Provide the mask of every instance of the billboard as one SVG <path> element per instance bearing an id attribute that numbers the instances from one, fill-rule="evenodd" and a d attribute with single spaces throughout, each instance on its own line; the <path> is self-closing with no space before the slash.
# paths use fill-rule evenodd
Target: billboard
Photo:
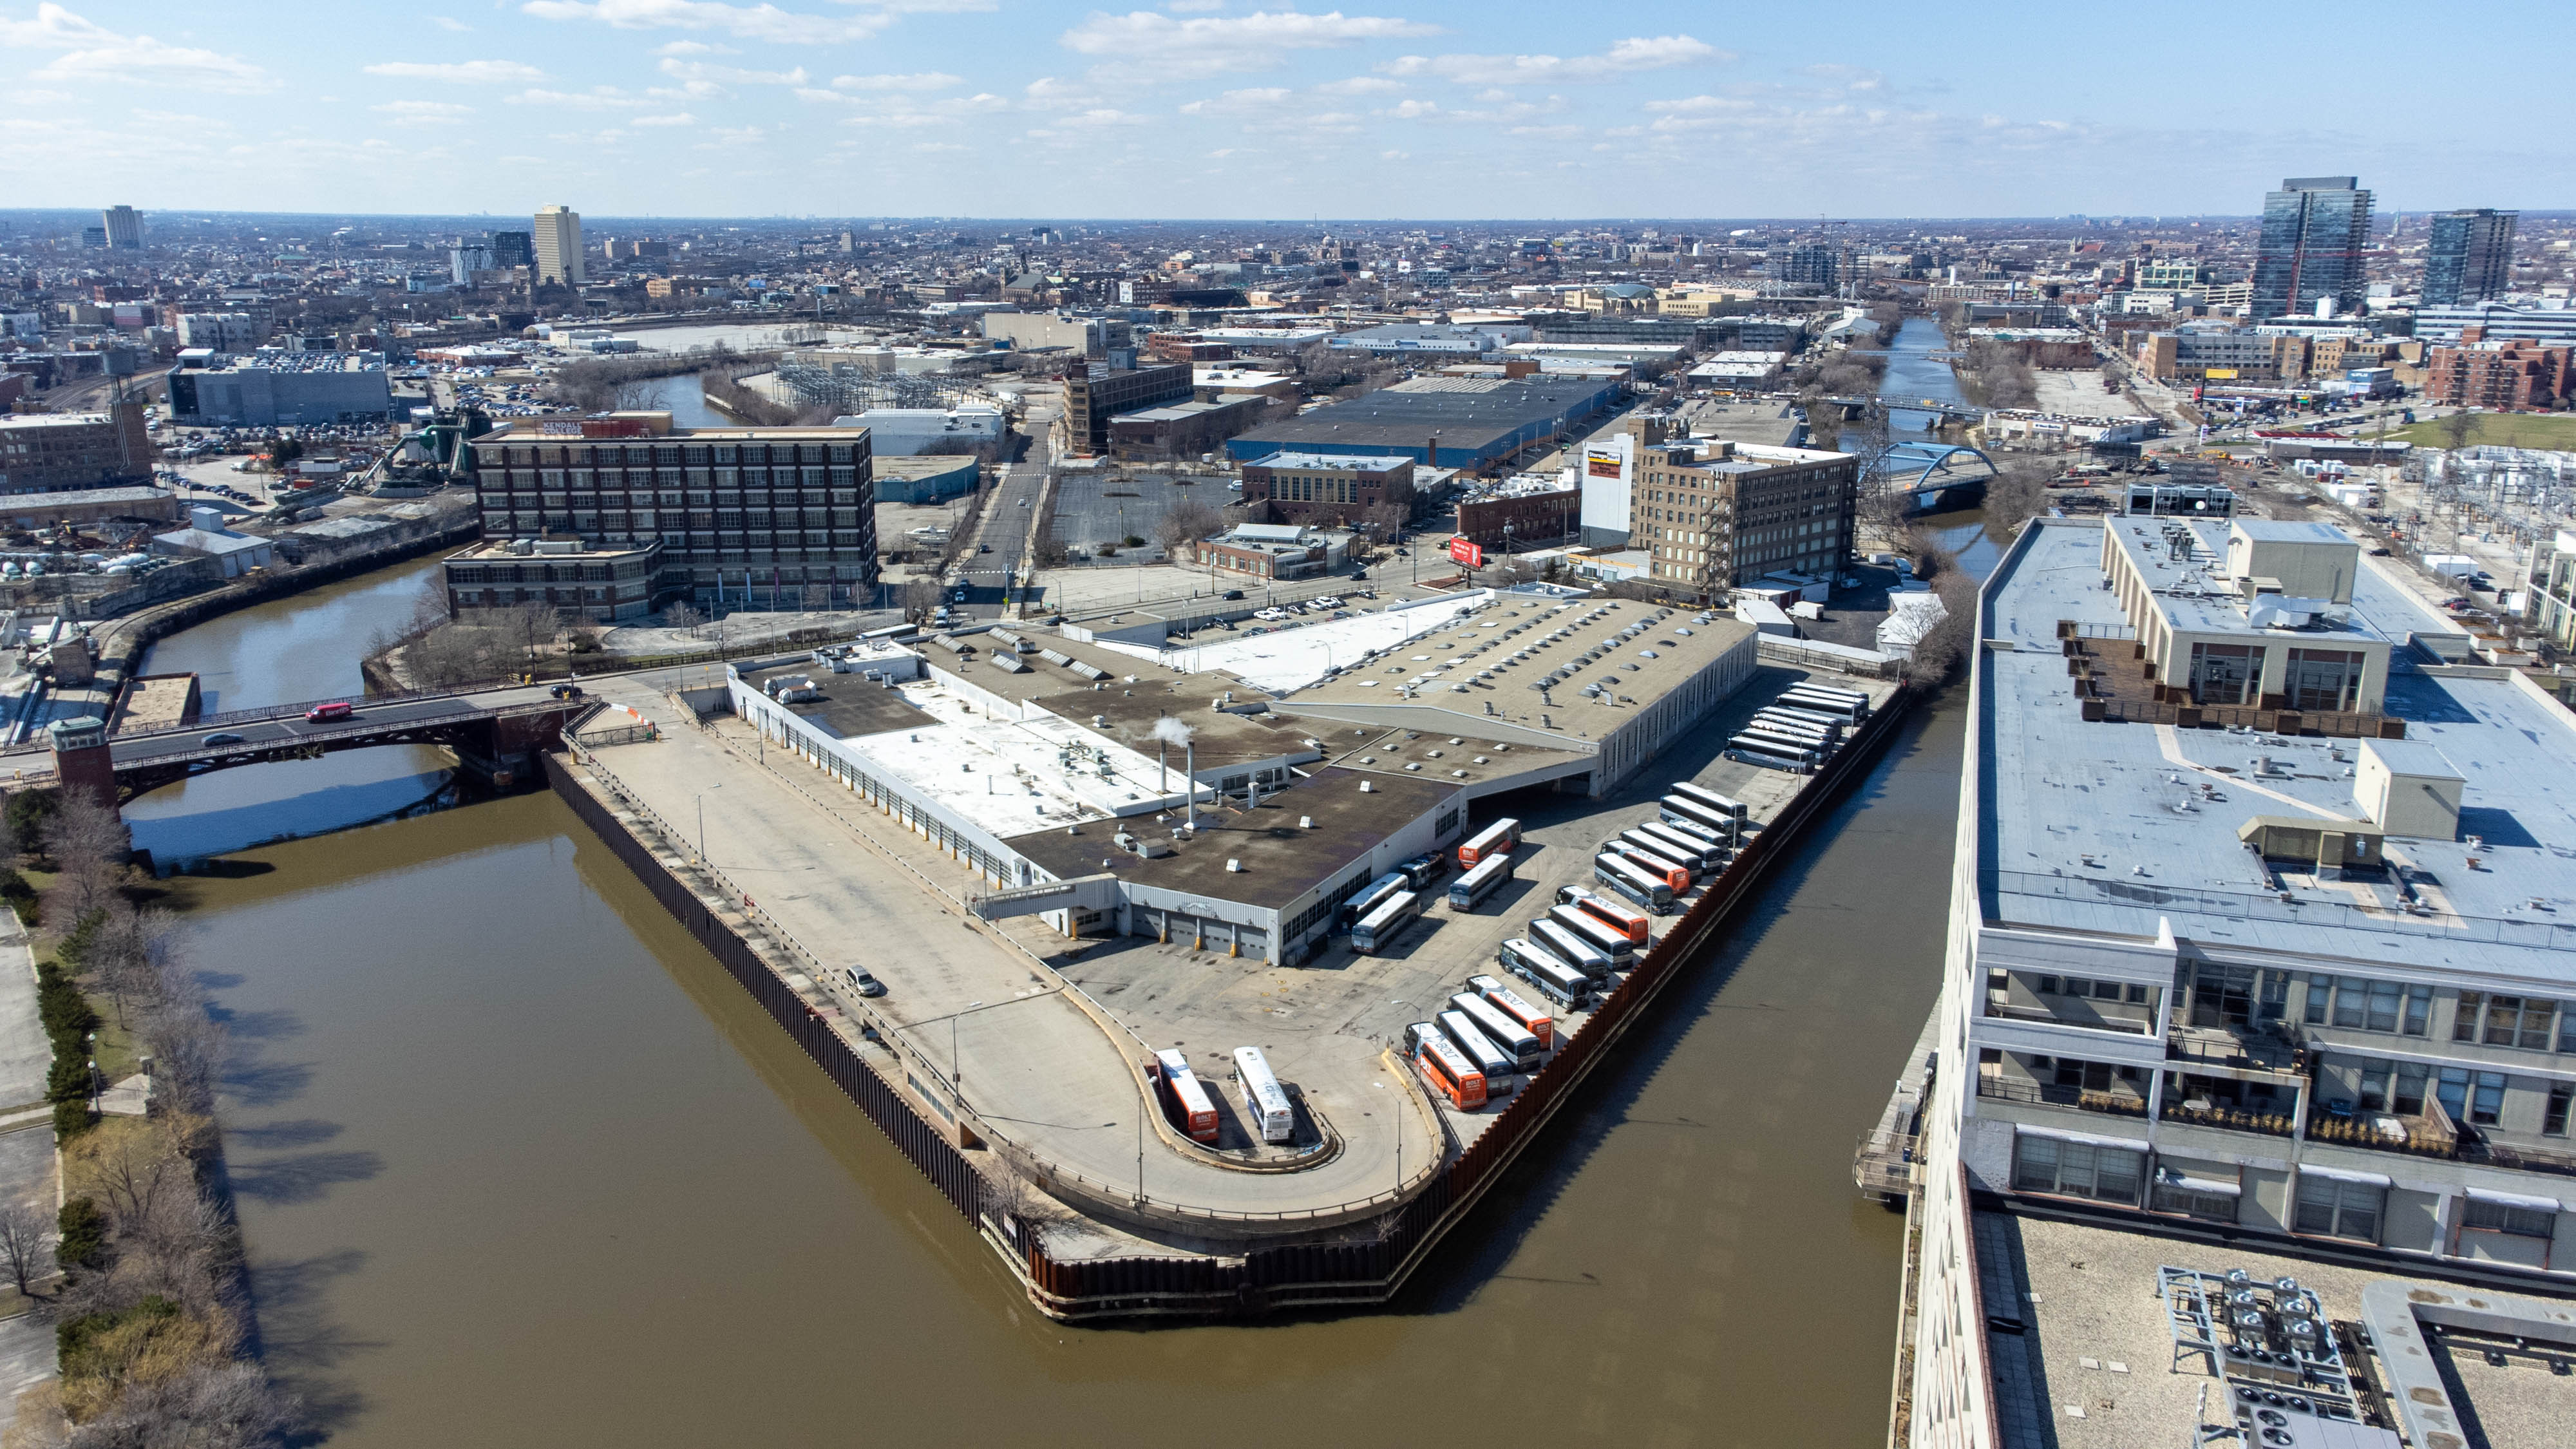
<path id="1" fill-rule="evenodd" d="M 1587 449 L 1585 459 L 1585 474 L 1590 478 L 1618 479 L 1623 476 L 1624 460 L 1620 453 L 1603 449 Z"/>
<path id="2" fill-rule="evenodd" d="M 2205 379 L 2213 381 L 2222 380 L 2235 380 L 2239 375 L 2237 369 L 2227 368 L 2212 368 L 2207 370 L 2204 375 Z"/>
<path id="3" fill-rule="evenodd" d="M 1484 555 L 1480 544 L 1463 537 L 1454 537 L 1449 541 L 1448 552 L 1450 557 L 1470 569 L 1483 567 Z"/>

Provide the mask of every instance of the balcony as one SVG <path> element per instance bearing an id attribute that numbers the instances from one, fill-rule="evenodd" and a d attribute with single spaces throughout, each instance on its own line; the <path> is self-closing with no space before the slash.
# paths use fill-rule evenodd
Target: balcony
<path id="1" fill-rule="evenodd" d="M 2427 1098 L 2422 1114 L 2406 1115 L 2366 1110 L 2356 1116 L 2338 1116 L 2328 1108 L 2311 1116 L 2308 1133 L 2310 1140 L 2345 1146 L 2494 1167 L 2500 1169 L 2576 1177 L 2576 1153 L 2553 1149 L 2497 1143 L 2475 1128 L 2455 1125 L 2438 1098 Z"/>
<path id="2" fill-rule="evenodd" d="M 2070 1018 L 2046 1008 L 2012 1004 L 2004 995 L 1989 993 L 1983 1014 L 1988 1018 L 2019 1021 L 2081 1029 L 2108 1031 L 2144 1036 L 2153 1034 L 2153 1022 L 2099 1016 L 2090 1020 Z"/>
<path id="3" fill-rule="evenodd" d="M 2289 1039 L 2266 1032 L 2245 1033 L 2231 1028 L 2175 1025 L 2167 1039 L 2167 1059 L 2204 1066 L 2305 1077 L 2308 1067 L 2306 1050 Z"/>
<path id="4" fill-rule="evenodd" d="M 2207 1102 L 2197 1099 L 2177 1102 L 2168 1097 L 2159 1114 L 2159 1121 L 2171 1122 L 2288 1138 L 2294 1134 L 2295 1120 L 2292 1116 Z"/>
<path id="5" fill-rule="evenodd" d="M 2146 1115 L 2146 1099 L 2123 1093 L 2009 1078 L 1996 1074 L 1980 1074 L 1976 1093 L 1982 1099 L 2066 1107 L 2114 1116 L 2144 1119 Z"/>

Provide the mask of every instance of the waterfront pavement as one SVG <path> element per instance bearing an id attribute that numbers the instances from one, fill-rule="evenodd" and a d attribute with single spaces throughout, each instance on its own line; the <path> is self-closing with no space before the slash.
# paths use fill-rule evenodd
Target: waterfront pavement
<path id="1" fill-rule="evenodd" d="M 1144 1099 L 1124 1058 L 1144 1052 L 1142 1041 L 1116 1039 L 1058 988 L 1036 959 L 1072 946 L 1033 917 L 992 925 L 964 918 L 957 897 L 986 888 L 977 877 L 788 751 L 760 747 L 740 722 L 723 716 L 714 732 L 700 730 L 669 700 L 638 678 L 602 686 L 602 697 L 636 709 L 664 726 L 664 740 L 604 750 L 600 764 L 684 838 L 697 832 L 701 803 L 706 856 L 791 937 L 832 964 L 862 965 L 885 982 L 890 994 L 866 1004 L 903 1028 L 918 1057 L 943 1073 L 955 1062 L 967 1102 L 990 1129 L 1058 1166 L 1122 1193 L 1139 1182 L 1150 1199 L 1223 1213 L 1303 1212 L 1358 1201 L 1392 1187 L 1400 1160 L 1423 1165 L 1435 1150 L 1427 1122 L 1413 1111 L 1376 1110 L 1366 1083 L 1373 1076 L 1387 1093 L 1415 1090 L 1367 1048 L 1278 1063 L 1282 1076 L 1318 1093 L 1346 1145 L 1331 1161 L 1291 1174 L 1245 1174 L 1181 1153 L 1150 1133 Z M 1192 1043 L 1205 1068 L 1233 1043 Z M 1206 969 L 1232 971 L 1248 964 L 1211 959 Z M 671 842 L 688 855 L 695 841 Z"/>
<path id="2" fill-rule="evenodd" d="M 51 1050 L 39 1016 L 32 951 L 27 932 L 12 912 L 0 911 L 0 1110 L 0 1159 L 0 1201 L 28 1203 L 50 1216 L 57 1204 L 56 1163 L 50 1113 L 41 1107 Z M 0 1434 L 14 1424 L 17 1395 L 53 1377 L 56 1371 L 55 1336 L 40 1314 L 23 1312 L 0 1322 Z"/>

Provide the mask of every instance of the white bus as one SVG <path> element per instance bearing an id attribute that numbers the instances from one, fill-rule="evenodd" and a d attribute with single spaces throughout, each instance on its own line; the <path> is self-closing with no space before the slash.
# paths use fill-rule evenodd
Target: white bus
<path id="1" fill-rule="evenodd" d="M 1535 1037 L 1543 1052 L 1554 1047 L 1554 1027 L 1552 1017 L 1519 996 L 1494 977 L 1478 975 L 1468 978 L 1468 986 L 1521 1028 Z"/>
<path id="2" fill-rule="evenodd" d="M 1294 1114 L 1289 1098 L 1267 1064 L 1264 1054 L 1256 1047 L 1237 1048 L 1233 1054 L 1243 1102 L 1249 1120 L 1263 1142 L 1275 1144 L 1291 1141 L 1294 1130 Z"/>
<path id="3" fill-rule="evenodd" d="M 1626 901 L 1575 885 L 1569 884 L 1560 888 L 1557 894 L 1558 903 L 1577 907 L 1604 920 L 1628 936 L 1633 946 L 1642 948 L 1651 944 L 1651 917 L 1631 907 Z"/>
<path id="4" fill-rule="evenodd" d="M 1545 1048 L 1536 1035 L 1476 991 L 1457 993 L 1449 998 L 1450 1006 L 1468 1018 L 1483 1036 L 1505 1054 L 1519 1073 L 1535 1072 L 1543 1061 Z"/>
<path id="5" fill-rule="evenodd" d="M 1866 696 L 1842 696 L 1827 694 L 1800 686 L 1786 691 L 1775 698 L 1775 703 L 1831 714 L 1857 724 L 1867 713 Z"/>
<path id="6" fill-rule="evenodd" d="M 1661 853 L 1680 860 L 1704 875 L 1722 867 L 1730 854 L 1724 847 L 1660 822 L 1647 822 L 1627 833 L 1663 843 Z"/>
<path id="7" fill-rule="evenodd" d="M 1653 914 L 1671 914 L 1673 910 L 1673 894 L 1668 883 L 1657 879 L 1619 855 L 1606 853 L 1595 857 L 1595 880 Z"/>
<path id="8" fill-rule="evenodd" d="M 1494 821 L 1458 846 L 1458 860 L 1462 869 L 1474 867 L 1489 856 L 1507 853 L 1514 849 L 1519 839 L 1519 822 L 1515 818 L 1507 817 Z"/>
<path id="9" fill-rule="evenodd" d="M 1677 817 L 1671 811 L 1665 811 L 1656 822 L 1663 828 L 1669 829 L 1701 844 L 1703 848 L 1719 850 L 1730 857 L 1736 848 L 1735 832 L 1725 831 L 1700 821 Z"/>
<path id="10" fill-rule="evenodd" d="M 1605 842 L 1605 848 L 1614 848 L 1645 857 L 1650 865 L 1659 862 L 1668 863 L 1684 874 L 1684 888 L 1701 874 L 1697 851 L 1680 851 L 1637 827 L 1622 832 L 1615 842 Z"/>
<path id="11" fill-rule="evenodd" d="M 1583 1010 L 1593 995 L 1590 980 L 1581 972 L 1567 965 L 1543 947 L 1523 938 L 1515 938 L 1504 941 L 1498 950 L 1498 960 L 1507 972 L 1524 980 L 1567 1011 Z"/>
<path id="12" fill-rule="evenodd" d="M 1776 703 L 1756 712 L 1758 717 L 1768 716 L 1809 723 L 1838 733 L 1849 725 L 1850 721 L 1843 717 L 1802 706 Z"/>
<path id="13" fill-rule="evenodd" d="M 1490 854 L 1465 872 L 1449 886 L 1448 903 L 1453 910 L 1466 911 L 1472 909 L 1502 884 L 1513 878 L 1513 857 L 1507 854 Z"/>
<path id="14" fill-rule="evenodd" d="M 1441 1029 L 1428 1021 L 1407 1026 L 1405 1036 L 1407 1054 L 1428 1082 L 1462 1112 L 1481 1108 L 1488 1101 L 1488 1085 L 1479 1067 L 1446 1038 Z"/>
<path id="15" fill-rule="evenodd" d="M 1474 1021 L 1455 1009 L 1438 1012 L 1435 1019 L 1444 1033 L 1475 1064 L 1484 1080 L 1489 1098 L 1510 1092 L 1515 1081 L 1512 1059 L 1487 1039 Z"/>
<path id="16" fill-rule="evenodd" d="M 1397 870 L 1375 878 L 1351 896 L 1337 909 L 1339 929 L 1346 930 L 1397 892 L 1410 888 L 1409 877 Z"/>
<path id="17" fill-rule="evenodd" d="M 1386 898 L 1366 916 L 1354 924 L 1350 933 L 1351 950 L 1360 954 L 1374 954 L 1389 948 L 1421 911 L 1421 896 L 1406 889 Z"/>
<path id="18" fill-rule="evenodd" d="M 1775 740 L 1782 744 L 1804 749 L 1821 757 L 1831 752 L 1833 745 L 1819 737 L 1789 731 L 1758 723 L 1749 723 L 1738 732 L 1748 738 Z"/>
<path id="19" fill-rule="evenodd" d="M 1801 719 L 1783 716 L 1771 711 L 1758 712 L 1747 721 L 1747 728 L 1759 729 L 1828 744 L 1839 742 L 1840 732 Z"/>
<path id="20" fill-rule="evenodd" d="M 1728 741 L 1727 748 L 1732 756 L 1745 762 L 1795 773 L 1812 773 L 1817 763 L 1816 753 L 1794 744 L 1766 737 L 1738 735 Z"/>
<path id="21" fill-rule="evenodd" d="M 1659 817 L 1664 823 L 1692 828 L 1706 832 L 1722 844 L 1733 845 L 1739 842 L 1743 822 L 1717 813 L 1693 800 L 1677 795 L 1668 795 L 1659 800 Z"/>
<path id="22" fill-rule="evenodd" d="M 1156 1052 L 1159 1079 L 1171 1114 L 1190 1138 L 1205 1143 L 1215 1143 L 1219 1137 L 1219 1119 L 1214 1102 L 1188 1065 L 1185 1056 L 1177 1050 L 1166 1049 Z"/>
<path id="23" fill-rule="evenodd" d="M 1637 945 L 1626 932 L 1574 905 L 1559 904 L 1550 907 L 1547 918 L 1562 926 L 1607 956 L 1615 968 L 1626 969 L 1633 963 Z"/>
<path id="24" fill-rule="evenodd" d="M 1597 986 L 1609 984 L 1615 966 L 1608 953 L 1593 945 L 1584 938 L 1548 917 L 1532 918 L 1527 924 L 1527 939 L 1581 972 Z"/>
<path id="25" fill-rule="evenodd" d="M 1679 782 L 1670 787 L 1667 796 L 1677 796 L 1692 801 L 1716 815 L 1741 821 L 1747 818 L 1749 812 L 1743 803 L 1691 782 Z"/>

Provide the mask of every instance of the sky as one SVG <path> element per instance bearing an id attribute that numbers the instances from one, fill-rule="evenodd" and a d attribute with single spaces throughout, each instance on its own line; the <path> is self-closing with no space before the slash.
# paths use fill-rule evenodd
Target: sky
<path id="1" fill-rule="evenodd" d="M 1333 9 L 1257 0 L 1179 0 L 1130 10 L 1036 0 L 0 0 L 0 206 L 512 214 L 559 202 L 591 215 L 1048 218 L 1905 217 L 2248 214 L 2284 175 L 2357 173 L 2387 211 L 2481 205 L 2539 210 L 2576 206 L 2575 92 L 2557 71 L 2573 25 L 2544 6 L 2233 3 L 1784 6 L 1720 0 L 1361 0 Z"/>

